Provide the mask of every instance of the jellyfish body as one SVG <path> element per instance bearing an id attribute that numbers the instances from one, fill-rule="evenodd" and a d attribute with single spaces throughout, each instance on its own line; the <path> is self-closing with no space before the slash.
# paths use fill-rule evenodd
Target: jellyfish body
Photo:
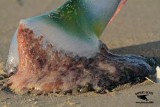
<path id="1" fill-rule="evenodd" d="M 101 1 L 93 0 L 69 0 L 62 6 L 55 10 L 46 13 L 42 15 L 33 17 L 26 19 L 21 20 L 19 25 L 24 24 L 26 28 L 30 28 L 34 32 L 36 36 L 44 36 L 46 42 L 48 42 L 54 45 L 59 50 L 63 50 L 67 53 L 72 53 L 75 57 L 76 55 L 89 58 L 95 56 L 99 51 L 99 38 L 101 34 L 115 13 L 116 10 L 119 11 L 125 0 L 99 0 Z M 7 62 L 7 67 L 6 67 L 8 72 L 13 72 L 15 67 L 17 67 L 19 63 L 18 46 L 17 38 L 18 34 L 18 28 L 17 30 L 13 37 L 12 42 L 10 46 L 9 54 Z M 120 7 L 117 9 L 118 5 Z"/>
<path id="2" fill-rule="evenodd" d="M 153 73 L 153 70 L 145 58 L 138 56 L 125 56 L 115 55 L 109 52 L 106 46 L 100 42 L 99 38 L 108 23 L 112 21 L 115 16 L 119 11 L 124 4 L 126 0 L 68 0 L 64 5 L 55 10 L 46 13 L 42 15 L 22 20 L 21 20 L 18 28 L 13 38 L 10 49 L 6 67 L 8 72 L 10 73 L 14 72 L 15 74 L 10 77 L 8 83 L 11 89 L 18 92 L 29 90 L 36 90 L 44 92 L 64 92 L 69 90 L 78 89 L 79 91 L 85 87 L 90 88 L 87 90 L 99 90 L 99 89 L 103 91 L 110 88 L 133 80 L 138 77 L 143 77 L 149 74 Z"/>

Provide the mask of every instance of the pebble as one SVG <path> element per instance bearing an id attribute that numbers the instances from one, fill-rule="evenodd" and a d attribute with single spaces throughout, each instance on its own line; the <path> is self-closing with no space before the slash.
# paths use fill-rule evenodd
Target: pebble
<path id="1" fill-rule="evenodd" d="M 4 76 L 0 75 L 0 80 L 3 80 L 4 78 Z"/>
<path id="2" fill-rule="evenodd" d="M 29 102 L 34 101 L 36 101 L 36 99 L 34 98 L 30 99 L 28 99 Z"/>
<path id="3" fill-rule="evenodd" d="M 37 105 L 39 103 L 36 101 L 35 100 L 34 105 Z"/>

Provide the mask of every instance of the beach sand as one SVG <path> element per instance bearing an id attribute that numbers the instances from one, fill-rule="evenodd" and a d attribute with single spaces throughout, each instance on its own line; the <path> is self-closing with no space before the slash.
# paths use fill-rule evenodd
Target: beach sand
<path id="1" fill-rule="evenodd" d="M 134 54 L 147 56 L 152 57 L 160 57 L 160 20 L 159 22 L 160 16 L 159 12 L 160 10 L 160 0 L 129 0 L 125 6 L 116 18 L 112 23 L 108 25 L 101 39 L 104 41 L 112 52 L 120 54 Z M 0 91 L 0 107 L 108 107 L 106 106 L 113 107 L 129 107 L 127 106 L 134 107 L 159 107 L 160 103 L 160 84 L 154 84 L 147 82 L 139 84 L 133 86 L 127 85 L 122 86 L 119 90 L 105 94 L 98 94 L 91 92 L 78 95 L 68 95 L 64 96 L 52 94 L 36 96 L 32 95 L 20 95 L 12 94 L 8 92 Z M 10 43 L 13 35 L 19 23 L 20 19 L 22 19 L 37 15 L 57 7 L 66 0 L 25 0 L 0 0 L 0 73 L 2 73 L 2 70 L 6 61 Z M 153 95 L 147 96 L 148 100 L 154 103 L 135 103 L 138 102 L 146 102 L 136 97 L 135 93 L 142 91 L 148 91 L 153 92 Z M 0 88 L 2 85 L 0 79 Z"/>

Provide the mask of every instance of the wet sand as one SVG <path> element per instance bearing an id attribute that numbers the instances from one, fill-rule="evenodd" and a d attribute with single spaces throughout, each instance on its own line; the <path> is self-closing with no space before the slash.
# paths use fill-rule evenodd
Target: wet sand
<path id="1" fill-rule="evenodd" d="M 116 18 L 107 28 L 103 34 L 102 39 L 114 53 L 123 54 L 138 54 L 146 56 L 155 57 L 160 57 L 160 20 L 159 22 L 160 16 L 159 12 L 160 10 L 160 6 L 159 8 L 160 0 L 128 0 L 127 4 Z M 11 94 L 0 90 L 0 107 L 16 107 L 20 106 L 29 107 L 104 107 L 109 106 L 116 107 L 129 107 L 127 106 L 133 107 L 137 106 L 138 107 L 158 107 L 160 104 L 160 84 L 142 83 L 143 84 L 132 85 L 134 86 L 127 85 L 123 86 L 119 91 L 111 92 L 107 94 L 97 94 L 92 92 L 79 95 L 73 95 L 63 96 L 51 94 L 47 95 L 36 96 L 32 95 L 19 95 Z M 35 1 L 29 0 L 1 0 L 0 3 L 0 47 L 0 62 L 1 62 L 5 63 L 7 56 L 8 51 L 10 42 L 20 20 L 21 19 L 31 17 L 52 9 L 57 7 L 66 0 L 44 0 L 33 0 Z M 136 97 L 135 93 L 141 91 L 149 91 L 153 92 L 153 95 L 146 96 L 149 100 L 155 102 L 151 104 L 148 103 L 140 104 L 135 103 L 138 101 L 144 101 Z M 0 74 L 3 67 L 1 63 L 0 63 Z M 23 2 L 16 2 L 21 1 Z M 0 85 L 1 88 L 1 82 Z"/>

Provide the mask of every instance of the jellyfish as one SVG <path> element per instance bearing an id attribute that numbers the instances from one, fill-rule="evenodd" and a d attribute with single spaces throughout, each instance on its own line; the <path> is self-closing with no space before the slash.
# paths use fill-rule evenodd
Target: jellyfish
<path id="1" fill-rule="evenodd" d="M 106 26 L 113 21 L 113 20 L 118 13 L 126 2 L 126 0 L 67 0 L 63 5 L 54 10 L 45 13 L 41 15 L 21 20 L 15 34 L 14 35 L 11 43 L 7 62 L 6 67 L 7 72 L 13 75 L 8 79 L 7 83 L 10 88 L 17 93 L 32 91 L 36 91 L 48 93 L 71 92 L 76 89 L 79 92 L 83 92 L 83 90 L 101 92 L 106 92 L 106 90 L 111 90 L 117 86 L 123 84 L 135 81 L 139 78 L 142 79 L 147 76 L 155 73 L 155 69 L 153 69 L 152 65 L 155 61 L 150 61 L 146 58 L 141 56 L 131 55 L 120 55 L 114 54 L 109 51 L 107 47 L 100 39 L 100 37 Z"/>

